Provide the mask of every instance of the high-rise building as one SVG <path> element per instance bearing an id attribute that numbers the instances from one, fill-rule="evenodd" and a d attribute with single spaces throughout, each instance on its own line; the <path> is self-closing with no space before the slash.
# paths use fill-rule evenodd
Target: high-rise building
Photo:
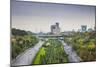
<path id="1" fill-rule="evenodd" d="M 88 28 L 88 32 L 92 32 L 94 30 L 92 28 Z"/>
<path id="2" fill-rule="evenodd" d="M 54 24 L 56 25 L 51 25 L 51 33 L 54 34 L 60 34 L 60 30 L 59 23 Z"/>
<path id="3" fill-rule="evenodd" d="M 81 28 L 81 32 L 86 32 L 87 30 L 87 25 L 82 25 Z"/>

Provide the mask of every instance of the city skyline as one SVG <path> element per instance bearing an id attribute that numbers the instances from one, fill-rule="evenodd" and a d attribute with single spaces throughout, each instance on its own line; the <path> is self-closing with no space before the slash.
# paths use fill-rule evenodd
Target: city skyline
<path id="1" fill-rule="evenodd" d="M 65 31 L 70 31 L 74 29 L 75 31 L 81 28 L 81 25 L 87 25 L 88 28 L 94 28 L 95 22 L 95 6 L 83 5 L 76 5 L 68 4 L 64 5 L 66 4 L 61 4 L 47 3 L 31 2 L 23 2 L 12 0 L 11 3 L 11 12 L 12 12 L 11 14 L 12 18 L 11 16 L 12 20 L 11 18 L 12 26 L 12 28 L 15 28 L 29 31 L 36 32 L 50 32 L 50 29 L 51 25 L 56 24 L 54 23 L 59 22 L 59 26 L 60 26 L 62 32 Z"/>

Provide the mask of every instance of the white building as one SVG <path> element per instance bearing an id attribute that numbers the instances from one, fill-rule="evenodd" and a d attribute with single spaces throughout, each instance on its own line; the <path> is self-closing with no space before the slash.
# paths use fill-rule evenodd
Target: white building
<path id="1" fill-rule="evenodd" d="M 60 30 L 59 23 L 54 24 L 56 25 L 51 25 L 51 33 L 54 34 L 60 34 Z"/>

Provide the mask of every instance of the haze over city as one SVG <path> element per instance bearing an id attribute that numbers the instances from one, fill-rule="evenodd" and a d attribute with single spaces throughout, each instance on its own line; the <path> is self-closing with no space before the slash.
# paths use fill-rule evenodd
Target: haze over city
<path id="1" fill-rule="evenodd" d="M 29 2 L 21 2 L 19 1 L 15 2 L 15 0 L 12 0 L 11 4 L 12 18 L 11 23 L 12 21 L 12 28 L 14 28 L 30 31 L 34 32 L 38 32 L 42 31 L 43 32 L 50 32 L 50 26 L 56 23 L 57 22 L 59 22 L 59 25 L 61 29 L 61 31 L 70 31 L 74 29 L 75 30 L 77 30 L 81 28 L 81 25 L 87 25 L 88 28 L 93 28 L 95 24 L 95 8 L 94 6 L 90 6 L 86 5 L 86 6 L 75 5 L 61 4 L 45 3 Z"/>

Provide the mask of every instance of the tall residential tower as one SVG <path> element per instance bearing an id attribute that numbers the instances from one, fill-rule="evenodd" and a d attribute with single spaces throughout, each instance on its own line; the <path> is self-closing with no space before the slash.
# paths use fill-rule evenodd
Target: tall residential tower
<path id="1" fill-rule="evenodd" d="M 60 30 L 59 23 L 54 24 L 56 25 L 51 25 L 51 33 L 54 34 L 60 34 Z"/>

